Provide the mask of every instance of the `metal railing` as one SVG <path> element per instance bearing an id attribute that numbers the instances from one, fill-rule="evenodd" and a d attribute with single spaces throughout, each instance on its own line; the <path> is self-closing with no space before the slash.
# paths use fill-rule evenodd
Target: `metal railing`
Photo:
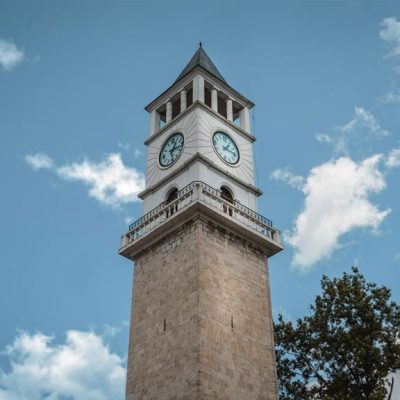
<path id="1" fill-rule="evenodd" d="M 195 202 L 198 201 L 208 206 L 213 209 L 216 209 L 225 213 L 234 220 L 263 235 L 281 244 L 281 238 L 279 230 L 273 228 L 272 221 L 266 218 L 235 200 L 228 199 L 218 190 L 208 185 L 201 181 L 194 181 L 176 193 L 175 198 L 171 201 L 165 201 L 133 223 L 129 225 L 129 232 L 122 236 L 121 248 L 125 248 L 133 242 L 137 240 L 147 233 L 153 230 L 173 217 L 176 213 L 180 212 Z"/>

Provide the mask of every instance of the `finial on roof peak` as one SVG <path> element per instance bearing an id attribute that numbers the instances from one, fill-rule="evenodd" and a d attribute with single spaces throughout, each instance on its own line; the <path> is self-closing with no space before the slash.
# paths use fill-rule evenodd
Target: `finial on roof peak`
<path id="1" fill-rule="evenodd" d="M 202 43 L 200 39 L 199 42 L 199 47 L 202 48 Z"/>

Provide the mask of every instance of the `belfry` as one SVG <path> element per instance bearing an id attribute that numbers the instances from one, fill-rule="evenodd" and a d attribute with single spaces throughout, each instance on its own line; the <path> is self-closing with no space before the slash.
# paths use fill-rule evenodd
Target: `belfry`
<path id="1" fill-rule="evenodd" d="M 129 231 L 123 235 L 119 253 L 135 262 L 126 393 L 126 400 L 171 400 L 186 399 L 235 400 L 278 400 L 269 282 L 268 259 L 283 249 L 280 234 L 270 220 L 257 213 L 257 199 L 262 193 L 255 185 L 253 150 L 254 137 L 251 133 L 250 110 L 254 104 L 228 84 L 201 46 L 172 85 L 145 108 L 150 114 L 150 134 L 145 143 L 147 147 L 146 189 L 139 195 L 143 202 L 143 217 L 129 226 Z"/>

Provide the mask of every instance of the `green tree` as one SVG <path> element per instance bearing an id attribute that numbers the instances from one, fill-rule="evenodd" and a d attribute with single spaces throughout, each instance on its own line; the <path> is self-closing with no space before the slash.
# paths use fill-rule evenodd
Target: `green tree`
<path id="1" fill-rule="evenodd" d="M 382 400 L 388 397 L 388 374 L 400 369 L 400 344 L 399 340 L 400 318 L 400 307 L 391 300 L 391 291 L 385 287 L 379 287 L 373 283 L 368 283 L 358 269 L 353 266 L 351 274 L 346 273 L 340 278 L 330 279 L 324 275 L 321 281 L 322 294 L 317 296 L 314 304 L 310 306 L 311 312 L 309 316 L 297 320 L 295 324 L 284 321 L 280 314 L 274 325 L 280 400 L 320 399 L 325 400 Z"/>

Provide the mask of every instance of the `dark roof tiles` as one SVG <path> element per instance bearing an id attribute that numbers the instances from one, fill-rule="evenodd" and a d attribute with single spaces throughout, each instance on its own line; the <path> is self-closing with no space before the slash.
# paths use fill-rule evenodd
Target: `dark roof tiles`
<path id="1" fill-rule="evenodd" d="M 197 66 L 200 66 L 220 80 L 225 83 L 227 83 L 215 65 L 202 47 L 201 44 L 200 46 L 186 66 L 182 71 L 174 83 L 178 82 L 181 79 Z"/>

